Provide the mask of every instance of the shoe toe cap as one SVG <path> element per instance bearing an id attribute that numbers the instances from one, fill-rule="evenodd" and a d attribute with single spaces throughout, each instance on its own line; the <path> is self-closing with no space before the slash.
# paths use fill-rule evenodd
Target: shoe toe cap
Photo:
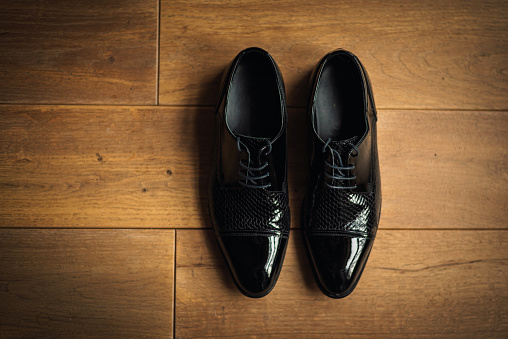
<path id="1" fill-rule="evenodd" d="M 309 248 L 311 257 L 320 287 L 327 296 L 334 298 L 342 298 L 350 294 L 356 286 L 365 265 L 372 246 L 373 240 L 368 238 L 343 235 L 339 236 L 312 236 L 307 238 Z"/>
<path id="2" fill-rule="evenodd" d="M 220 237 L 220 242 L 231 272 L 241 292 L 249 297 L 262 297 L 269 293 L 273 288 L 280 272 L 287 243 L 287 239 L 279 235 L 260 235 L 224 236 Z"/>

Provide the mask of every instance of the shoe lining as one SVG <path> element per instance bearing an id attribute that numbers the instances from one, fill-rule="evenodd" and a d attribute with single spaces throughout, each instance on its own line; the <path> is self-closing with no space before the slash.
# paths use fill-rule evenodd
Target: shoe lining
<path id="1" fill-rule="evenodd" d="M 335 141 L 349 139 L 355 136 L 361 137 L 364 133 L 366 129 L 365 123 L 362 78 L 360 72 L 352 59 L 345 56 L 337 55 L 328 60 L 325 64 L 322 70 L 316 95 L 315 104 L 315 113 L 314 122 L 317 133 L 324 142 L 330 138 Z"/>
<path id="2" fill-rule="evenodd" d="M 226 122 L 231 130 L 236 135 L 241 135 L 259 138 L 275 138 L 281 129 L 282 125 L 282 118 L 280 96 L 277 81 L 277 76 L 272 61 L 264 54 L 257 51 L 249 51 L 240 60 L 236 68 L 230 88 L 226 110 Z"/>

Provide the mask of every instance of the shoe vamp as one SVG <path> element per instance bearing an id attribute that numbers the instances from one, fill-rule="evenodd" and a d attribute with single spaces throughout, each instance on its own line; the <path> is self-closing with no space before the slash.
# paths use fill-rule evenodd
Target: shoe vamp
<path id="1" fill-rule="evenodd" d="M 313 203 L 311 208 L 309 228 L 310 231 L 323 231 L 358 232 L 368 236 L 376 233 L 375 224 L 376 219 L 375 214 L 375 196 L 373 188 L 366 192 L 354 192 L 350 190 L 323 188 L 316 189 L 314 196 Z"/>
<path id="2" fill-rule="evenodd" d="M 214 210 L 218 226 L 221 231 L 255 231 L 259 232 L 274 231 L 285 233 L 289 232 L 289 217 L 288 196 L 286 192 L 276 192 L 255 188 L 224 188 L 216 187 L 214 191 Z"/>

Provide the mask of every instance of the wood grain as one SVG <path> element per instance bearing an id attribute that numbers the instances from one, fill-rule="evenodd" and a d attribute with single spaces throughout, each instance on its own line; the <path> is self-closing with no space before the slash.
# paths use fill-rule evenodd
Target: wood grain
<path id="1" fill-rule="evenodd" d="M 508 96 L 508 2 L 501 0 L 403 1 L 348 0 L 274 1 L 172 0 L 54 1 L 25 0 L 0 2 L 0 337 L 172 338 L 234 337 L 309 338 L 508 337 Z M 264 299 L 245 298 L 235 287 L 210 229 L 206 189 L 213 137 L 213 110 L 223 69 L 240 50 L 255 45 L 269 50 L 283 72 L 290 109 L 288 130 L 290 202 L 293 228 L 281 276 L 274 290 Z M 307 172 L 306 121 L 302 107 L 306 104 L 310 71 L 325 53 L 340 47 L 356 53 L 370 73 L 379 110 L 378 137 L 382 177 L 383 207 L 379 233 L 362 279 L 353 294 L 341 300 L 328 299 L 318 289 L 303 250 L 299 227 L 299 208 L 305 192 Z"/>
<path id="2" fill-rule="evenodd" d="M 225 67 L 239 51 L 251 46 L 262 47 L 270 52 L 280 67 L 285 80 L 289 106 L 303 106 L 308 96 L 307 82 L 311 69 L 326 53 L 338 48 L 345 48 L 358 55 L 371 76 L 378 106 L 382 108 L 469 109 L 508 109 L 508 74 L 505 70 L 508 63 L 508 2 L 502 0 L 480 1 L 455 0 L 438 3 L 432 0 L 416 1 L 328 1 L 317 0 L 303 2 L 294 0 L 274 1 L 245 0 L 231 2 L 221 1 L 179 0 L 161 0 L 160 103 L 170 105 L 215 105 L 220 77 Z"/>
<path id="3" fill-rule="evenodd" d="M 0 115 L 0 225 L 4 227 L 154 227 L 189 228 L 210 227 L 206 191 L 211 155 L 213 112 L 207 108 L 51 106 L 1 106 Z M 379 114 L 378 132 L 383 194 L 382 228 L 505 228 L 508 224 L 508 134 L 508 113 L 502 112 L 420 111 L 416 112 L 382 110 Z M 298 108 L 290 111 L 289 126 L 289 179 L 293 227 L 299 227 L 299 208 L 305 192 L 307 169 L 307 153 L 304 112 Z"/>
<path id="4" fill-rule="evenodd" d="M 332 338 L 342 337 L 391 338 L 424 337 L 505 337 L 508 333 L 508 252 L 505 245 L 508 238 L 508 231 L 380 231 L 362 278 L 354 292 L 345 299 L 337 300 L 324 296 L 317 287 L 303 250 L 299 232 L 293 232 L 280 277 L 274 289 L 267 297 L 260 299 L 249 299 L 236 290 L 211 231 L 177 230 L 176 305 L 176 337 L 195 338 L 209 337 Z"/>
<path id="5" fill-rule="evenodd" d="M 387 227 L 414 228 L 418 227 L 433 228 L 506 228 L 508 224 L 508 151 L 508 114 L 504 112 L 409 111 L 383 111 L 379 116 L 378 137 L 383 196 L 382 225 Z"/>
<path id="6" fill-rule="evenodd" d="M 121 338 L 148 337 L 169 338 L 173 336 L 174 230 L 36 230 L 32 229 L 14 230 L 0 230 L 0 332 L 2 337 L 73 337 Z"/>
<path id="7" fill-rule="evenodd" d="M 199 144 L 196 136 L 200 131 L 206 136 L 210 124 L 198 124 L 199 117 L 212 121 L 208 111 L 196 109 L 171 109 L 115 107 L 98 107 L 2 106 L 0 117 L 0 153 L 2 189 L 0 195 L 1 224 L 5 226 L 44 227 L 184 227 L 203 227 L 199 191 L 200 173 L 207 171 L 200 166 L 199 145 L 206 145 L 205 139 Z"/>
<path id="8" fill-rule="evenodd" d="M 48 1 L 26 0 L 22 1 L 1 1 L 0 6 L 0 103 L 51 103 L 126 104 L 135 105 L 156 103 L 157 85 L 156 81 L 157 65 L 158 1 L 150 0 L 77 1 L 70 3 L 64 0 Z"/>

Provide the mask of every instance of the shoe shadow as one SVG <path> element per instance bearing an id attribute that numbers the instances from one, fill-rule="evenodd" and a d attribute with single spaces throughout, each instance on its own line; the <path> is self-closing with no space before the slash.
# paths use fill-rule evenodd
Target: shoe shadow
<path id="1" fill-rule="evenodd" d="M 196 165 L 199 169 L 198 190 L 199 200 L 199 208 L 204 229 L 206 227 L 206 246 L 213 255 L 213 261 L 211 265 L 223 271 L 221 284 L 232 291 L 236 290 L 233 280 L 228 271 L 227 266 L 223 258 L 212 228 L 209 210 L 208 188 L 209 174 L 211 163 L 214 139 L 215 123 L 215 109 L 216 101 L 213 105 L 196 108 L 196 117 L 193 128 L 195 139 L 198 143 L 198 148 L 197 152 L 198 156 Z M 208 99 L 214 96 L 217 100 L 220 89 L 220 83 L 224 69 L 222 69 L 210 79 L 203 79 L 203 83 L 209 84 L 200 87 L 199 94 L 199 98 L 203 98 L 203 101 L 208 103 Z M 214 91 L 215 96 L 209 92 Z"/>
<path id="2" fill-rule="evenodd" d="M 291 216 L 291 235 L 294 239 L 296 254 L 302 281 L 307 289 L 312 290 L 318 290 L 304 246 L 301 230 L 301 211 L 303 200 L 307 190 L 308 170 L 308 163 L 310 151 L 308 130 L 309 128 L 306 113 L 306 107 L 310 93 L 310 86 L 309 84 L 312 70 L 308 70 L 298 79 L 294 90 L 301 99 L 289 103 L 288 115 L 288 173 Z"/>

